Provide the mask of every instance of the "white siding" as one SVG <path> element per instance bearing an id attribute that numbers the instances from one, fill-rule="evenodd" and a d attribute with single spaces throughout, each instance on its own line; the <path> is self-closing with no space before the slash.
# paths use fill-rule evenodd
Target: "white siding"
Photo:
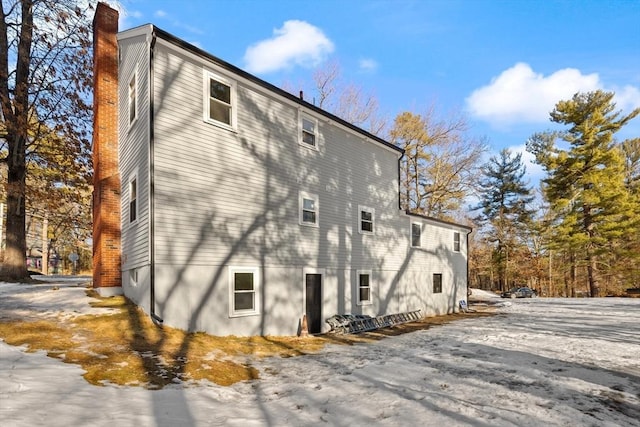
<path id="1" fill-rule="evenodd" d="M 323 269 L 323 319 L 337 313 L 361 313 L 373 315 L 421 308 L 424 314 L 439 314 L 453 311 L 460 299 L 466 299 L 466 229 L 414 217 L 423 224 L 422 248 L 410 248 L 410 217 L 398 211 L 398 153 L 297 104 L 160 39 L 154 51 L 154 228 L 156 313 L 170 325 L 222 335 L 296 334 L 304 308 L 304 268 Z M 209 71 L 237 82 L 237 129 L 233 131 L 206 122 L 203 117 L 204 75 Z M 257 267 L 261 272 L 261 313 L 257 316 L 229 318 L 228 266 Z M 137 166 L 141 201 L 145 200 L 148 146 L 139 142 L 149 139 L 144 127 L 121 136 L 123 190 L 126 178 Z M 143 256 L 148 243 L 141 226 L 148 223 L 148 206 L 140 206 L 138 228 L 123 231 L 123 245 L 129 267 L 147 261 Z M 141 89 L 148 69 L 144 44 L 130 40 L 121 45 L 122 53 L 133 57 L 123 62 L 122 73 L 131 73 L 131 63 L 137 62 Z M 308 227 L 299 225 L 298 198 L 300 191 L 319 196 L 319 227 Z M 301 112 L 318 120 L 317 152 L 298 143 L 298 125 Z M 368 269 L 372 275 L 372 305 L 357 306 L 355 271 Z M 375 209 L 375 231 L 373 235 L 358 233 L 358 205 Z M 432 273 L 443 274 L 443 293 L 432 294 Z M 453 230 L 461 231 L 462 252 L 453 253 Z M 140 108 L 139 122 L 148 122 L 148 98 Z M 128 220 L 128 206 L 123 206 L 123 223 Z"/>
<path id="2" fill-rule="evenodd" d="M 120 41 L 119 47 L 122 60 L 119 66 L 119 156 L 121 187 L 121 209 L 123 270 L 127 270 L 133 267 L 139 267 L 149 263 L 149 203 L 148 181 L 149 169 L 148 159 L 149 135 L 149 116 L 148 77 L 149 73 L 148 47 L 143 36 Z M 129 125 L 128 100 L 129 82 L 137 71 L 137 117 L 133 124 Z M 134 174 L 137 178 L 137 203 L 138 208 L 137 221 L 133 224 L 129 223 L 129 180 Z"/>

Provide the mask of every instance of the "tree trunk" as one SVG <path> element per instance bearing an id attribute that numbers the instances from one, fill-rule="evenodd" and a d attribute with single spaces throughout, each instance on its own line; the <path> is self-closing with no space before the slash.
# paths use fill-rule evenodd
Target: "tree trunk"
<path id="1" fill-rule="evenodd" d="M 6 248 L 4 261 L 0 275 L 6 280 L 21 280 L 29 277 L 26 265 L 26 244 L 25 221 L 25 176 L 26 166 L 24 161 L 24 157 L 19 155 L 10 158 L 8 164 L 7 199 L 6 244 Z"/>
<path id="2" fill-rule="evenodd" d="M 592 297 L 600 297 L 600 287 L 599 282 L 597 276 L 597 271 L 596 258 L 588 251 L 587 258 L 587 267 L 588 279 L 590 295 Z"/>
<path id="3" fill-rule="evenodd" d="M 15 80 L 14 97 L 12 101 L 8 84 L 7 57 L 0 59 L 0 74 L 2 78 L 0 83 L 0 102 L 6 127 L 6 139 L 8 148 L 7 163 L 8 178 L 6 190 L 7 198 L 6 247 L 4 263 L 0 274 L 3 278 L 11 280 L 19 280 L 29 278 L 26 263 L 25 197 L 26 181 L 26 154 L 30 106 L 29 101 L 31 53 L 33 34 L 33 0 L 22 0 L 21 5 L 21 19 L 15 71 Z M 3 17 L 0 34 L 0 48 L 3 54 L 8 53 L 7 34 L 7 27 Z"/>
<path id="4" fill-rule="evenodd" d="M 587 270 L 589 287 L 590 297 L 599 297 L 599 284 L 596 276 L 597 272 L 596 256 L 593 254 L 592 243 L 595 238 L 593 220 L 591 212 L 591 206 L 586 203 L 583 206 L 583 214 L 584 218 L 583 220 L 584 228 L 588 236 L 590 241 L 587 246 L 586 252 Z"/>

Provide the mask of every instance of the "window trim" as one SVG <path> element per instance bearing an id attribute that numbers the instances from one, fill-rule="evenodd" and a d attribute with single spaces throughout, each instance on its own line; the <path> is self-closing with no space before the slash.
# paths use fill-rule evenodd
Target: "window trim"
<path id="1" fill-rule="evenodd" d="M 316 118 L 309 115 L 304 112 L 300 111 L 299 113 L 298 134 L 298 144 L 312 150 L 319 151 L 319 142 L 318 121 Z M 314 145 L 305 142 L 303 137 L 305 132 L 310 134 L 310 132 L 304 130 L 304 120 L 306 120 L 313 123 L 314 127 L 314 133 L 313 131 L 314 141 Z"/>
<path id="2" fill-rule="evenodd" d="M 356 270 L 356 306 L 365 306 L 373 304 L 373 295 L 372 293 L 373 289 L 372 270 Z M 361 288 L 366 288 L 361 286 L 360 277 L 362 275 L 367 275 L 369 278 L 369 283 L 367 287 L 365 287 L 369 289 L 369 300 L 361 300 L 360 296 L 360 292 Z"/>
<path id="3" fill-rule="evenodd" d="M 366 206 L 358 205 L 358 230 L 360 234 L 364 234 L 373 235 L 375 234 L 376 227 L 375 220 L 375 208 L 370 208 Z M 363 226 L 362 212 L 367 212 L 371 214 L 371 221 L 366 221 L 371 223 L 372 231 L 363 230 L 362 224 Z"/>
<path id="4" fill-rule="evenodd" d="M 228 266 L 229 276 L 229 318 L 252 316 L 259 315 L 260 313 L 260 294 L 261 290 L 260 273 L 259 267 L 233 266 Z M 253 284 L 254 306 L 252 310 L 235 310 L 235 273 L 253 273 Z"/>
<path id="5" fill-rule="evenodd" d="M 140 198 L 139 194 L 140 187 L 138 181 L 138 176 L 137 171 L 129 176 L 127 183 L 127 202 L 128 220 L 127 224 L 132 225 L 136 224 L 138 221 L 140 209 L 139 208 L 139 202 Z M 135 183 L 136 195 L 135 199 L 133 201 L 131 197 L 132 191 L 132 184 Z M 134 203 L 135 211 L 135 216 L 132 220 L 132 208 L 131 210 L 132 203 Z"/>
<path id="6" fill-rule="evenodd" d="M 127 88 L 128 92 L 127 105 L 128 127 L 130 130 L 138 120 L 139 112 L 139 106 L 140 102 L 139 97 L 139 80 L 137 68 L 137 63 L 136 68 L 132 76 L 129 81 Z M 134 117 L 131 118 L 131 110 L 132 98 L 134 103 L 133 108 Z"/>
<path id="7" fill-rule="evenodd" d="M 319 227 L 319 199 L 318 195 L 300 191 L 299 194 L 299 204 L 298 208 L 299 218 L 299 224 L 303 226 L 312 227 Z M 315 223 L 305 222 L 304 219 L 304 199 L 313 200 L 315 204 Z"/>
<path id="8" fill-rule="evenodd" d="M 455 232 L 454 230 L 453 239 L 453 251 L 456 252 L 460 252 L 461 250 L 461 233 L 459 232 Z"/>
<path id="9" fill-rule="evenodd" d="M 443 291 L 443 274 L 441 273 L 433 273 L 432 278 L 432 293 L 435 294 L 441 294 Z M 436 277 L 439 277 L 439 288 L 437 291 L 436 286 Z"/>
<path id="10" fill-rule="evenodd" d="M 237 83 L 233 80 L 224 76 L 205 69 L 204 71 L 203 86 L 203 118 L 205 122 L 228 130 L 237 131 Z M 230 119 L 229 117 L 230 123 L 219 121 L 210 117 L 210 101 L 211 97 L 210 88 L 210 80 L 214 80 L 230 87 Z"/>
<path id="11" fill-rule="evenodd" d="M 422 247 L 422 226 L 423 226 L 422 222 L 416 221 L 411 221 L 410 224 L 410 246 L 414 248 L 417 248 Z M 414 225 L 415 225 L 419 226 L 420 234 L 418 237 L 419 239 L 418 245 L 414 245 L 414 237 L 413 233 Z"/>

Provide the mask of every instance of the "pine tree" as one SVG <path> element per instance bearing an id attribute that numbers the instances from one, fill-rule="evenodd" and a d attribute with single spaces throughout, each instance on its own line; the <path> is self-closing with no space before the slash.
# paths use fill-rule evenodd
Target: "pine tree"
<path id="1" fill-rule="evenodd" d="M 614 139 L 614 134 L 630 120 L 640 113 L 640 108 L 623 117 L 612 101 L 614 93 L 599 91 L 575 94 L 571 100 L 560 101 L 550 114 L 552 122 L 569 126 L 569 130 L 554 133 L 548 132 L 534 135 L 527 144 L 527 149 L 536 156 L 536 161 L 544 167 L 548 175 L 543 181 L 544 192 L 556 216 L 554 224 L 554 240 L 573 256 L 579 256 L 586 267 L 590 293 L 594 297 L 600 295 L 600 271 L 611 267 L 611 259 L 622 247 L 623 237 L 628 233 L 637 233 L 638 219 L 637 207 L 625 181 L 625 167 L 623 151 Z M 568 144 L 568 149 L 559 148 L 555 143 L 558 138 Z"/>
<path id="2" fill-rule="evenodd" d="M 509 252 L 513 256 L 521 245 L 518 236 L 520 230 L 528 229 L 533 214 L 529 206 L 533 199 L 531 189 L 524 181 L 526 169 L 521 160 L 521 154 L 513 154 L 509 149 L 502 149 L 498 156 L 492 156 L 486 164 L 481 168 L 483 176 L 479 183 L 480 203 L 476 209 L 481 209 L 481 214 L 477 219 L 487 227 L 486 233 L 488 240 L 496 245 L 493 254 L 493 261 L 497 267 L 501 291 L 508 287 L 509 276 L 508 265 Z"/>

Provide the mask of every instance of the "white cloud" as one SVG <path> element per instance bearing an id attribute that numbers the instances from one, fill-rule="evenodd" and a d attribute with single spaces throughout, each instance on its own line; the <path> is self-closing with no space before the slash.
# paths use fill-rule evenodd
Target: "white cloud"
<path id="1" fill-rule="evenodd" d="M 156 17 L 162 18 L 167 16 L 167 12 L 166 12 L 162 10 L 157 10 L 154 14 L 155 18 Z"/>
<path id="2" fill-rule="evenodd" d="M 549 118 L 549 113 L 558 101 L 571 98 L 576 92 L 583 92 L 596 90 L 602 86 L 597 73 L 583 75 L 579 70 L 572 68 L 561 69 L 547 76 L 534 72 L 527 63 L 518 63 L 512 67 L 504 71 L 489 84 L 474 91 L 466 100 L 467 107 L 471 114 L 494 125 L 505 125 L 521 122 L 534 123 L 547 122 Z"/>
<path id="3" fill-rule="evenodd" d="M 138 19 L 142 18 L 143 14 L 139 11 L 127 11 L 126 13 L 128 17 L 130 17 Z"/>
<path id="4" fill-rule="evenodd" d="M 306 22 L 297 20 L 288 20 L 281 28 L 273 30 L 273 37 L 259 42 L 247 48 L 244 59 L 248 71 L 256 73 L 265 73 L 295 67 L 293 66 L 312 67 L 318 65 L 334 50 L 334 45 L 320 29 Z"/>
<path id="5" fill-rule="evenodd" d="M 359 60 L 359 67 L 361 71 L 366 72 L 373 72 L 378 68 L 378 64 L 375 60 L 367 58 L 364 58 Z"/>
<path id="6" fill-rule="evenodd" d="M 639 88 L 627 85 L 621 88 L 613 88 L 616 94 L 614 100 L 618 109 L 621 109 L 628 112 L 636 108 L 640 108 L 640 90 Z"/>
<path id="7" fill-rule="evenodd" d="M 525 143 L 520 145 L 513 146 L 507 147 L 511 152 L 517 154 L 521 154 L 521 160 L 523 164 L 526 168 L 526 172 L 524 179 L 529 182 L 532 187 L 537 188 L 539 180 L 545 177 L 545 172 L 541 165 L 535 163 L 535 156 L 527 151 Z"/>

